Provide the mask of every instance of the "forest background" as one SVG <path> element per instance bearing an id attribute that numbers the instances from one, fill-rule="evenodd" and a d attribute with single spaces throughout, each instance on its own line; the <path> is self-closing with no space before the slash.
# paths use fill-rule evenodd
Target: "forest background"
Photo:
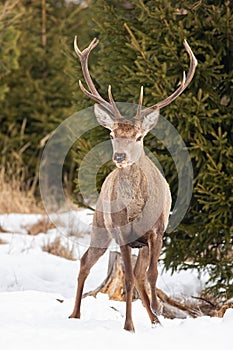
<path id="1" fill-rule="evenodd" d="M 107 86 L 111 83 L 116 101 L 137 103 L 140 85 L 145 87 L 144 105 L 150 105 L 166 97 L 175 90 L 184 70 L 188 70 L 189 60 L 182 43 L 186 37 L 198 61 L 198 66 L 192 84 L 177 100 L 163 111 L 163 115 L 174 125 L 185 142 L 191 158 L 194 172 L 193 194 L 190 207 L 182 223 L 171 233 L 165 234 L 163 259 L 166 267 L 174 270 L 196 268 L 201 271 L 208 270 L 211 277 L 209 291 L 226 300 L 233 296 L 232 278 L 233 264 L 232 246 L 233 242 L 233 194 L 232 190 L 233 170 L 233 100 L 232 96 L 233 78 L 233 6 L 231 1 L 193 1 L 121 0 L 58 1 L 52 0 L 0 0 L 0 7 L 0 213 L 40 211 L 39 172 L 40 160 L 45 145 L 54 129 L 70 115 L 93 104 L 79 90 L 78 79 L 82 78 L 80 64 L 73 51 L 73 39 L 77 34 L 80 48 L 86 47 L 93 38 L 97 37 L 101 41 L 90 57 L 90 71 L 101 94 L 107 98 Z M 82 199 L 76 179 L 81 160 L 94 145 L 109 138 L 108 133 L 101 126 L 82 137 L 73 147 L 64 165 L 64 188 L 71 199 L 80 205 Z M 146 145 L 159 159 L 175 200 L 177 189 L 177 174 L 175 165 L 163 144 L 149 134 L 145 141 Z M 109 161 L 99 170 L 97 184 L 98 189 L 113 166 Z"/>

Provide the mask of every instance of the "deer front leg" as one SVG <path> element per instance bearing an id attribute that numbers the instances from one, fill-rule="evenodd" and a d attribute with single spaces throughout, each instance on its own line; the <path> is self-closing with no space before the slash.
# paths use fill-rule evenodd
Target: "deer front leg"
<path id="1" fill-rule="evenodd" d="M 131 256 L 131 249 L 129 246 L 125 245 L 120 247 L 125 269 L 125 277 L 126 297 L 126 317 L 125 322 L 124 329 L 129 331 L 134 332 L 134 327 L 132 319 L 132 302 L 134 283 L 134 276 L 132 267 Z"/>
<path id="2" fill-rule="evenodd" d="M 101 248 L 89 247 L 88 249 L 81 259 L 80 264 L 80 270 L 78 278 L 78 284 L 76 296 L 74 309 L 72 313 L 69 317 L 70 318 L 80 318 L 80 311 L 82 295 L 85 281 L 92 267 L 102 255 L 103 255 L 107 248 Z"/>
<path id="3" fill-rule="evenodd" d="M 158 300 L 156 292 L 156 283 L 158 275 L 158 270 L 157 266 L 160 253 L 162 246 L 162 235 L 155 233 L 154 233 L 149 242 L 149 254 L 150 258 L 148 271 L 147 272 L 147 276 L 148 282 L 150 286 L 151 292 L 151 308 L 152 312 L 158 315 L 162 314 L 162 310 L 163 308 L 162 303 Z"/>

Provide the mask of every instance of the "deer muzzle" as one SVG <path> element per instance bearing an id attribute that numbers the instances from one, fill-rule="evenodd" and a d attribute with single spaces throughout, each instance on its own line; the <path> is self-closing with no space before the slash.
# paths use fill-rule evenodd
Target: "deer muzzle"
<path id="1" fill-rule="evenodd" d="M 126 153 L 116 153 L 115 152 L 114 157 L 113 159 L 115 163 L 121 163 L 125 161 L 126 159 Z"/>
<path id="2" fill-rule="evenodd" d="M 113 160 L 118 168 L 123 168 L 127 166 L 126 157 L 126 153 L 115 153 L 113 157 Z"/>

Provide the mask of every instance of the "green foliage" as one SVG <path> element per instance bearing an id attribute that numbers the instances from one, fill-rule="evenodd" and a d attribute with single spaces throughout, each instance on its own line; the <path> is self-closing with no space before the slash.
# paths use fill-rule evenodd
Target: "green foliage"
<path id="1" fill-rule="evenodd" d="M 1 133 L 0 137 L 1 155 L 1 162 L 17 163 L 25 168 L 26 180 L 36 188 L 38 177 L 38 167 L 44 144 L 50 133 L 66 118 L 75 111 L 72 105 L 73 97 L 73 90 L 69 76 L 71 69 L 69 54 L 77 24 L 75 15 L 79 13 L 80 9 L 76 4 L 68 3 L 64 0 L 56 1 L 48 0 L 44 1 L 38 0 L 19 0 L 16 7 L 23 10 L 23 15 L 18 22 L 12 22 L 11 31 L 8 36 L 13 39 L 7 44 L 11 46 L 17 39 L 17 44 L 20 49 L 18 60 L 18 69 L 4 77 L 3 82 L 7 88 L 1 107 Z M 16 63 L 7 57 L 11 65 L 9 69 L 13 69 Z M 14 52 L 14 48 L 9 48 L 9 55 Z M 14 35 L 15 31 L 19 34 Z"/>
<path id="2" fill-rule="evenodd" d="M 212 290 L 221 292 L 226 297 L 232 297 L 231 285 L 233 264 L 232 254 L 233 234 L 232 229 L 233 195 L 232 191 L 233 137 L 232 123 L 233 107 L 232 91 L 233 83 L 232 55 L 233 47 L 233 11 L 231 2 L 209 1 L 202 2 L 165 0 L 166 1 L 133 0 L 129 2 L 123 1 L 108 1 L 100 0 L 95 2 L 88 8 L 90 21 L 86 25 L 100 38 L 100 43 L 93 53 L 94 60 L 90 64 L 90 69 L 101 94 L 106 98 L 107 86 L 111 84 L 116 101 L 137 102 L 141 84 L 145 89 L 144 105 L 151 105 L 163 99 L 175 90 L 184 70 L 188 72 L 189 60 L 182 45 L 183 39 L 187 39 L 198 60 L 198 66 L 193 80 L 189 88 L 175 102 L 160 112 L 176 127 L 186 144 L 192 160 L 194 175 L 194 188 L 192 201 L 188 212 L 182 223 L 170 234 L 165 234 L 165 266 L 173 269 L 198 267 L 208 269 L 212 280 Z M 171 158 L 159 141 L 148 135 L 145 142 L 152 152 L 156 152 L 172 191 L 174 201 L 177 190 L 177 176 L 175 166 Z M 103 131 L 93 136 L 96 143 L 104 136 Z M 84 99 L 82 93 L 77 91 L 78 100 Z M 103 178 L 106 170 L 103 166 L 102 171 Z M 77 100 L 78 107 L 84 105 Z M 87 42 L 80 47 L 87 46 Z"/>
<path id="3" fill-rule="evenodd" d="M 194 173 L 194 190 L 190 207 L 182 223 L 171 234 L 166 234 L 164 239 L 165 265 L 173 269 L 194 267 L 208 269 L 211 277 L 212 290 L 230 298 L 233 292 L 230 286 L 233 266 L 232 251 L 233 236 L 232 215 L 233 132 L 232 128 L 233 102 L 232 96 L 233 76 L 232 62 L 233 46 L 233 26 L 232 3 L 228 1 L 211 0 L 194 2 L 190 0 L 175 1 L 171 0 L 92 0 L 78 4 L 74 2 L 46 0 L 0 0 L 0 101 L 1 105 L 0 156 L 1 165 L 8 169 L 8 163 L 23 170 L 25 181 L 35 190 L 38 182 L 38 167 L 45 142 L 56 126 L 76 110 L 80 110 L 93 103 L 79 90 L 78 79 L 83 79 L 79 61 L 73 51 L 73 37 L 77 35 L 80 48 L 85 48 L 93 37 L 99 37 L 100 43 L 90 55 L 90 70 L 94 81 L 101 95 L 107 99 L 107 88 L 110 83 L 116 101 L 137 103 L 141 84 L 145 90 L 144 106 L 149 106 L 163 99 L 173 92 L 181 79 L 183 70 L 188 71 L 189 59 L 182 43 L 186 37 L 198 60 L 198 66 L 192 83 L 183 95 L 160 113 L 176 127 L 186 144 L 192 161 Z M 74 173 L 73 157 L 79 169 L 83 159 L 94 146 L 108 139 L 108 132 L 100 126 L 82 136 L 66 159 L 64 174 L 71 190 Z M 145 140 L 146 147 L 157 156 L 170 185 L 174 204 L 177 194 L 178 184 L 176 167 L 164 144 L 149 133 Z M 88 206 L 95 200 L 95 188 L 100 189 L 104 179 L 112 167 L 111 162 L 101 164 L 102 153 L 93 162 L 87 158 L 86 166 L 97 174 L 95 184 L 89 190 L 90 173 L 81 185 L 89 196 Z M 76 186 L 78 201 L 84 200 L 80 196 L 80 182 Z M 176 144 L 177 140 L 169 140 L 169 133 L 165 129 L 164 133 L 170 143 Z"/>
<path id="4" fill-rule="evenodd" d="M 4 81 L 4 78 L 18 68 L 18 64 L 19 50 L 17 43 L 19 35 L 19 31 L 12 25 L 18 21 L 22 12 L 20 9 L 16 8 L 17 1 L 1 1 L 0 4 L 0 55 L 1 59 L 0 64 L 0 101 L 4 99 L 6 94 L 9 89 L 7 82 Z"/>

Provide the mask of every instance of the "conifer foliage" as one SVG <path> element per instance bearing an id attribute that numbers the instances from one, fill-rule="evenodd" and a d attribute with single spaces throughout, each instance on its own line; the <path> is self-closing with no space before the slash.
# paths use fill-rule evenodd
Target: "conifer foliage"
<path id="1" fill-rule="evenodd" d="M 73 51 L 73 37 L 77 35 L 80 48 L 86 47 L 92 38 L 97 37 L 101 41 L 90 56 L 90 70 L 94 81 L 101 95 L 107 99 L 107 86 L 111 84 L 115 101 L 137 103 L 141 84 L 145 89 L 144 105 L 149 106 L 165 98 L 175 90 L 181 79 L 183 70 L 188 71 L 189 59 L 183 45 L 183 39 L 187 40 L 198 60 L 198 64 L 194 78 L 190 86 L 178 99 L 161 111 L 161 115 L 173 124 L 185 142 L 192 161 L 194 175 L 192 200 L 188 212 L 179 227 L 164 236 L 164 266 L 174 269 L 196 267 L 210 272 L 212 291 L 226 298 L 232 297 L 233 246 L 233 195 L 232 191 L 233 173 L 233 61 L 233 6 L 231 1 L 209 0 L 205 1 L 175 0 L 107 0 L 72 1 L 60 0 L 0 0 L 0 151 L 1 168 L 14 164 L 14 169 L 23 168 L 25 183 L 29 183 L 33 190 L 37 188 L 39 163 L 43 148 L 51 132 L 66 118 L 74 112 L 90 105 L 91 101 L 78 88 L 78 79 L 82 79 L 80 64 Z M 178 182 L 176 166 L 164 144 L 149 133 L 145 140 L 145 145 L 159 160 L 171 188 L 174 204 L 177 196 Z M 85 134 L 77 143 L 74 154 L 77 170 L 84 156 L 98 143 L 109 139 L 108 132 L 100 126 Z M 112 167 L 109 161 L 98 169 L 96 185 L 99 190 L 104 179 Z M 67 178 L 72 182 L 74 166 L 71 157 L 67 157 L 65 167 L 69 173 Z M 171 140 L 168 131 L 164 130 L 165 138 L 175 145 L 176 140 Z M 84 185 L 88 187 L 89 172 Z M 78 184 L 76 188 L 80 196 Z"/>
<path id="2" fill-rule="evenodd" d="M 21 14 L 16 8 L 17 0 L 15 1 L 8 1 L 0 2 L 0 32 L 1 34 L 0 39 L 1 43 L 0 48 L 0 55 L 1 59 L 0 66 L 0 101 L 4 99 L 6 93 L 9 89 L 7 84 L 3 79 L 13 71 L 18 68 L 18 62 L 19 50 L 17 46 L 17 41 L 19 33 L 13 24 L 18 21 Z"/>
<path id="3" fill-rule="evenodd" d="M 12 74 L 5 74 L 2 81 L 6 88 L 0 111 L 1 115 L 1 132 L 0 143 L 1 153 L 0 158 L 2 165 L 7 166 L 17 163 L 17 167 L 22 167 L 25 174 L 25 180 L 32 189 L 38 188 L 38 170 L 40 159 L 44 144 L 50 133 L 66 118 L 74 111 L 72 104 L 72 86 L 69 78 L 70 64 L 68 53 L 72 45 L 77 18 L 75 16 L 79 11 L 79 7 L 73 3 L 68 3 L 64 0 L 55 1 L 49 0 L 18 0 L 14 10 L 21 14 L 20 20 L 12 22 L 10 27 L 3 33 L 10 38 L 0 37 L 3 48 L 8 47 L 6 61 L 9 66 L 8 70 Z"/>

